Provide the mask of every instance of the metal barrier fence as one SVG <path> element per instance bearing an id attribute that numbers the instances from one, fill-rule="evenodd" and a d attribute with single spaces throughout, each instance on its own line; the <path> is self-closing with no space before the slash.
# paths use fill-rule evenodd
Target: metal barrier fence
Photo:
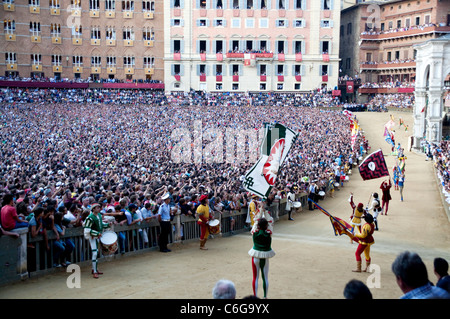
<path id="1" fill-rule="evenodd" d="M 0 285 L 6 284 L 55 271 L 55 265 L 59 262 L 54 260 L 56 251 L 55 245 L 56 235 L 51 231 L 47 231 L 47 240 L 41 234 L 33 238 L 26 228 L 16 230 L 20 235 L 19 240 L 6 236 L 0 237 Z M 159 249 L 158 238 L 160 231 L 159 222 L 154 219 L 149 222 L 143 222 L 138 225 L 126 226 L 113 225 L 112 229 L 118 236 L 118 249 L 115 255 L 109 256 L 103 256 L 99 251 L 99 261 L 120 258 L 133 254 Z M 66 228 L 65 235 L 59 238 L 70 241 L 73 245 L 73 249 L 68 258 L 70 262 L 82 266 L 90 265 L 92 253 L 88 240 L 84 237 L 82 226 L 74 228 Z M 172 221 L 172 231 L 170 235 L 169 243 L 180 243 L 186 241 L 198 240 L 200 236 L 200 227 L 193 217 L 177 214 Z M 246 208 L 239 211 L 221 212 L 215 212 L 215 218 L 220 220 L 220 236 L 229 236 L 234 232 L 242 232 L 248 229 L 246 224 L 247 212 Z M 283 199 L 279 202 L 274 202 L 268 209 L 276 222 L 285 213 L 286 199 Z M 297 194 L 297 201 L 301 201 L 302 207 L 307 207 L 307 194 Z M 232 228 L 231 219 L 235 220 Z"/>

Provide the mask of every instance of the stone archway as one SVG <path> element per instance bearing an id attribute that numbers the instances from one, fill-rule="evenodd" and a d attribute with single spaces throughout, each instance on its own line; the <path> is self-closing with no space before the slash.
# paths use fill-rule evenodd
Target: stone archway
<path id="1" fill-rule="evenodd" d="M 445 95 L 444 84 L 446 76 L 450 73 L 450 35 L 446 35 L 414 46 L 417 51 L 416 62 L 416 77 L 415 96 L 414 119 L 414 147 L 419 149 L 421 140 L 425 139 L 432 142 L 437 142 L 442 141 L 444 121 L 446 117 L 444 110 L 444 103 Z"/>

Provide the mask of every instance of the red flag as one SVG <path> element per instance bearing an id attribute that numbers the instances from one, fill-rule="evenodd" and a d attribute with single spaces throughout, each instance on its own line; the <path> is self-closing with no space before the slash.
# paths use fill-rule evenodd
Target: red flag
<path id="1" fill-rule="evenodd" d="M 389 176 L 389 172 L 381 149 L 375 152 L 374 152 L 364 159 L 364 160 L 359 166 L 360 174 L 363 180 L 367 180 L 379 178 L 385 176 Z"/>
<path id="2" fill-rule="evenodd" d="M 354 93 L 354 82 L 352 81 L 347 81 L 346 84 L 347 89 L 347 93 Z"/>
<path id="3" fill-rule="evenodd" d="M 347 234 L 347 232 L 352 232 L 353 228 L 350 224 L 339 218 L 333 216 L 328 212 L 313 201 L 309 199 L 307 200 L 310 201 L 323 213 L 329 217 L 334 230 L 335 236 L 345 234 Z"/>

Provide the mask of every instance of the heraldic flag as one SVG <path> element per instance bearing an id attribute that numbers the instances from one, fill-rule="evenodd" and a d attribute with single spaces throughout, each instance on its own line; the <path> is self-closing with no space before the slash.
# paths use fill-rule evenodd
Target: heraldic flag
<path id="1" fill-rule="evenodd" d="M 386 164 L 382 150 L 380 149 L 366 157 L 363 161 L 359 166 L 360 174 L 363 180 L 367 180 L 379 178 L 385 176 L 389 176 L 389 172 Z"/>
<path id="2" fill-rule="evenodd" d="M 346 234 L 347 236 L 347 232 L 352 232 L 353 230 L 353 226 L 341 219 L 332 215 L 316 203 L 310 199 L 307 200 L 310 201 L 323 213 L 329 217 L 332 225 L 335 236 Z"/>
<path id="3" fill-rule="evenodd" d="M 265 125 L 265 132 L 260 151 L 260 157 L 258 160 L 246 174 L 243 181 L 243 188 L 250 193 L 255 194 L 265 199 L 269 194 L 275 183 L 279 170 L 290 150 L 298 135 L 299 134 L 279 123 L 273 124 L 264 123 Z"/>

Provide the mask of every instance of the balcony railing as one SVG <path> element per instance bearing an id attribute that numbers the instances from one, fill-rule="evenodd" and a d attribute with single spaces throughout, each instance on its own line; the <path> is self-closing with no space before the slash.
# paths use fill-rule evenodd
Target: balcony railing
<path id="1" fill-rule="evenodd" d="M 370 34 L 371 33 L 363 34 L 360 36 L 362 40 L 370 40 L 375 41 L 392 39 L 396 39 L 404 37 L 409 37 L 424 34 L 437 32 L 450 33 L 450 26 L 430 26 L 428 27 L 422 27 L 406 30 L 390 31 L 386 31 L 382 33 Z"/>

